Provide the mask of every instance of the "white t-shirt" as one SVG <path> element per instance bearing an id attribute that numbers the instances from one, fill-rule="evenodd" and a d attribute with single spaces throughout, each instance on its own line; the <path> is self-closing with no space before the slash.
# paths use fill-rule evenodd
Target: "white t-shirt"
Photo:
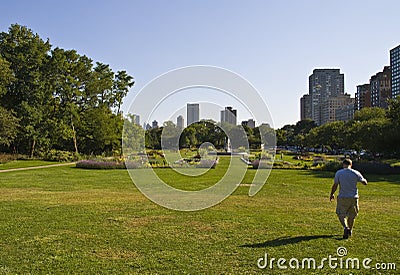
<path id="1" fill-rule="evenodd" d="M 359 171 L 349 168 L 344 168 L 338 171 L 337 171 L 335 175 L 334 182 L 340 185 L 339 187 L 339 191 L 338 198 L 356 198 L 360 197 L 358 195 L 357 182 L 361 182 L 365 179 L 364 178 Z"/>

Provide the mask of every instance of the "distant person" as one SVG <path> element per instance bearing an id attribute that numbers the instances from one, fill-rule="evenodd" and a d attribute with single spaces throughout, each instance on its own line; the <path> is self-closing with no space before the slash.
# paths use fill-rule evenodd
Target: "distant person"
<path id="1" fill-rule="evenodd" d="M 357 186 L 357 182 L 361 182 L 362 184 L 367 185 L 367 180 L 363 177 L 359 171 L 352 169 L 352 161 L 349 159 L 345 159 L 343 162 L 343 168 L 336 172 L 333 185 L 331 191 L 330 197 L 330 201 L 334 200 L 335 196 L 334 194 L 339 184 L 339 193 L 337 198 L 337 202 L 336 213 L 338 217 L 340 222 L 344 228 L 343 239 L 348 239 L 348 237 L 352 235 L 352 231 L 355 219 L 358 213 L 359 209 L 358 200 L 359 198 Z"/>

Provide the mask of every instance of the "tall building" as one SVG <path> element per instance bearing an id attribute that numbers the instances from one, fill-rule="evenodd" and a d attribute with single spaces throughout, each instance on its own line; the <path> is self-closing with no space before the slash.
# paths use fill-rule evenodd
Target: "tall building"
<path id="1" fill-rule="evenodd" d="M 353 119 L 354 117 L 355 110 L 354 109 L 354 102 L 351 102 L 350 104 L 342 106 L 335 110 L 335 119 L 338 121 L 349 121 Z"/>
<path id="2" fill-rule="evenodd" d="M 326 110 L 323 109 L 323 104 L 324 106 L 326 100 L 331 97 L 336 97 L 344 94 L 344 74 L 340 74 L 340 69 L 314 69 L 313 74 L 309 76 L 309 94 L 311 98 L 311 119 L 315 121 L 317 125 L 322 125 L 326 119 L 324 121 L 323 116 Z"/>
<path id="3" fill-rule="evenodd" d="M 134 114 L 132 115 L 131 116 L 132 122 L 135 124 L 140 126 L 140 116 L 138 114 Z"/>
<path id="4" fill-rule="evenodd" d="M 241 125 L 242 124 L 244 126 L 246 126 L 253 129 L 255 128 L 255 123 L 254 119 L 249 119 L 246 121 L 242 121 Z"/>
<path id="5" fill-rule="evenodd" d="M 192 104 L 188 103 L 187 106 L 187 126 L 188 126 L 193 123 L 199 121 L 199 104 Z"/>
<path id="6" fill-rule="evenodd" d="M 233 107 L 225 107 L 225 110 L 222 110 L 221 113 L 221 122 L 224 122 L 235 125 L 237 124 L 237 110 L 232 108 Z"/>
<path id="7" fill-rule="evenodd" d="M 352 105 L 353 110 L 354 108 L 354 98 L 351 98 L 350 95 L 346 94 L 342 94 L 335 96 L 326 98 L 322 104 L 321 109 L 321 115 L 322 113 L 321 121 L 321 125 L 331 122 L 333 122 L 337 120 L 336 115 L 336 110 L 348 105 Z"/>
<path id="8" fill-rule="evenodd" d="M 312 109 L 311 105 L 312 101 L 311 102 L 311 97 L 309 94 L 305 94 L 300 100 L 300 119 L 303 120 L 308 119 L 312 119 Z"/>
<path id="9" fill-rule="evenodd" d="M 371 106 L 373 107 L 388 108 L 388 100 L 392 97 L 391 84 L 391 70 L 390 66 L 385 66 L 382 72 L 378 72 L 377 74 L 372 76 L 370 80 L 371 100 Z"/>
<path id="10" fill-rule="evenodd" d="M 178 129 L 183 129 L 184 127 L 184 119 L 182 115 L 179 115 L 177 118 L 177 125 Z"/>
<path id="11" fill-rule="evenodd" d="M 370 84 L 363 84 L 357 86 L 357 89 L 355 97 L 355 104 L 354 109 L 356 110 L 360 110 L 366 107 L 371 107 L 371 97 Z"/>
<path id="12" fill-rule="evenodd" d="M 390 57 L 391 77 L 391 81 L 392 95 L 391 93 L 392 98 L 395 98 L 400 95 L 400 45 L 390 50 Z"/>

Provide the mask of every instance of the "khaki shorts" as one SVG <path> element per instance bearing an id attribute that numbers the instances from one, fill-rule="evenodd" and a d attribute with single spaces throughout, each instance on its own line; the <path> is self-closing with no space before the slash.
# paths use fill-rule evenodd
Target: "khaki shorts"
<path id="1" fill-rule="evenodd" d="M 346 216 L 351 218 L 355 218 L 357 215 L 359 211 L 358 198 L 339 198 L 337 199 L 337 203 L 336 214 L 339 216 Z"/>

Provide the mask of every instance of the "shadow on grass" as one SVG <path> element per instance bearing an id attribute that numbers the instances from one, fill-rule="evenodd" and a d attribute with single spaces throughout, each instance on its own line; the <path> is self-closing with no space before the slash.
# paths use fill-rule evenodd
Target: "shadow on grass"
<path id="1" fill-rule="evenodd" d="M 282 246 L 290 244 L 293 244 L 305 241 L 308 241 L 316 239 L 327 239 L 331 238 L 336 240 L 339 239 L 339 235 L 316 235 L 312 236 L 307 236 L 287 237 L 281 237 L 276 239 L 258 243 L 241 245 L 240 247 L 254 248 L 273 247 Z"/>
<path id="2" fill-rule="evenodd" d="M 370 182 L 374 182 L 385 181 L 390 183 L 399 184 L 400 184 L 400 174 L 398 175 L 386 175 L 368 174 L 363 173 L 364 177 Z M 328 178 L 332 179 L 332 183 L 334 178 L 335 172 L 326 171 L 320 170 L 303 170 L 305 175 L 307 175 L 319 178 Z"/>

